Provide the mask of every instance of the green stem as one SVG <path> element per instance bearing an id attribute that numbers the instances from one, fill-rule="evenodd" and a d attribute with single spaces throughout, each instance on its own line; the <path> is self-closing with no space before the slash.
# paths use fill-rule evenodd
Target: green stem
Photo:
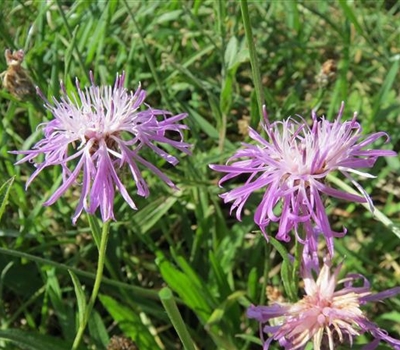
<path id="1" fill-rule="evenodd" d="M 78 61 L 82 69 L 88 80 L 90 80 L 90 78 L 86 68 L 84 62 L 83 58 L 76 44 L 76 40 L 73 40 L 74 36 L 70 26 L 66 17 L 61 3 L 60 0 L 56 0 L 57 5 L 59 10 L 66 29 L 68 33 L 69 38 L 72 42 L 73 47 L 78 57 Z"/>
<path id="2" fill-rule="evenodd" d="M 260 305 L 264 305 L 266 296 L 266 290 L 267 284 L 269 281 L 269 274 L 271 266 L 270 259 L 266 258 L 264 260 L 263 280 L 262 285 L 262 292 L 260 296 Z M 271 249 L 269 244 L 265 244 L 265 248 L 264 249 L 265 253 L 265 257 L 269 257 L 271 253 Z"/>
<path id="3" fill-rule="evenodd" d="M 80 324 L 72 346 L 72 350 L 77 350 L 81 341 L 87 324 L 98 294 L 101 283 L 106 255 L 106 251 L 110 225 L 110 220 L 104 223 L 102 230 L 100 245 L 98 248 L 99 251 L 98 262 L 95 281 L 91 296 L 88 304 L 86 308 L 84 316 L 81 324 Z"/>
<path id="4" fill-rule="evenodd" d="M 255 86 L 256 94 L 260 118 L 263 122 L 262 111 L 262 106 L 265 104 L 264 99 L 263 90 L 260 73 L 256 52 L 249 15 L 248 9 L 247 0 L 241 0 L 240 2 L 243 22 L 244 24 L 245 34 L 247 41 L 249 50 L 251 66 L 252 70 L 253 81 Z"/>
<path id="5" fill-rule="evenodd" d="M 165 287 L 159 291 L 159 296 L 164 307 L 178 335 L 183 345 L 185 350 L 196 350 L 194 343 L 186 327 L 178 309 L 171 291 L 169 288 Z"/>
<path id="6" fill-rule="evenodd" d="M 167 97 L 165 90 L 165 84 L 162 84 L 156 69 L 152 56 L 147 48 L 146 43 L 144 39 L 143 33 L 136 20 L 133 13 L 126 0 L 122 0 L 132 21 L 134 25 L 136 31 L 139 35 L 143 48 L 144 53 L 150 69 L 157 86 L 157 88 L 161 95 L 163 102 L 168 106 L 169 110 L 173 110 L 169 100 Z"/>
<path id="7" fill-rule="evenodd" d="M 227 69 L 225 59 L 226 44 L 225 35 L 226 35 L 224 23 L 226 14 L 225 13 L 226 5 L 224 0 L 218 0 L 217 3 L 216 8 L 218 24 L 219 33 L 221 40 L 221 47 L 220 51 L 222 67 L 221 71 L 222 75 L 221 92 L 220 100 L 221 118 L 222 116 L 221 123 L 219 133 L 219 151 L 222 155 L 224 147 L 226 137 L 227 121 L 227 112 L 228 114 L 227 107 L 221 108 L 222 104 L 221 103 L 223 98 L 222 94 L 224 93 L 224 85 L 226 84 L 227 76 Z"/>

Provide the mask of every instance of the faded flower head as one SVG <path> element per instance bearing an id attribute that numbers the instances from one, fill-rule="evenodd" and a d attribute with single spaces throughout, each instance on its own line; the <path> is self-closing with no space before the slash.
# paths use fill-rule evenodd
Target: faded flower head
<path id="1" fill-rule="evenodd" d="M 243 144 L 243 148 L 237 151 L 228 161 L 228 165 L 210 165 L 216 171 L 227 173 L 220 181 L 220 185 L 228 180 L 241 176 L 248 176 L 245 184 L 221 195 L 225 203 L 232 202 L 231 212 L 236 209 L 236 217 L 240 221 L 243 208 L 252 193 L 258 190 L 264 190 L 263 197 L 254 214 L 255 223 L 260 227 L 267 239 L 265 229 L 271 221 L 280 223 L 276 238 L 283 241 L 290 241 L 290 231 L 294 229 L 298 240 L 311 246 L 311 250 L 317 250 L 315 230 L 322 232 L 327 241 L 329 252 L 333 255 L 333 238 L 346 234 L 332 231 L 325 209 L 322 195 L 325 195 L 356 202 L 368 202 L 372 211 L 374 205 L 365 190 L 356 182 L 351 173 L 367 177 L 373 176 L 357 169 L 364 168 L 371 168 L 379 156 L 395 156 L 395 152 L 387 150 L 364 149 L 382 136 L 388 138 L 387 133 L 379 132 L 362 138 L 362 128 L 356 120 L 356 113 L 351 121 L 341 121 L 344 105 L 342 104 L 337 117 L 333 122 L 317 117 L 313 110 L 312 115 L 312 123 L 310 127 L 302 117 L 290 118 L 270 124 L 264 108 L 265 123 L 263 127 L 268 137 L 268 141 L 250 127 L 249 135 L 257 144 Z M 326 175 L 337 170 L 353 183 L 361 195 L 355 195 L 332 188 L 326 180 Z M 306 235 L 301 237 L 297 229 L 302 225 Z"/>
<path id="2" fill-rule="evenodd" d="M 5 51 L 5 55 L 7 67 L 7 70 L 1 73 L 0 76 L 2 79 L 2 83 L 6 90 L 7 90 L 15 97 L 21 100 L 24 100 L 33 96 L 35 96 L 35 89 L 30 78 L 28 73 L 21 65 L 24 59 L 24 51 L 20 50 L 11 52 L 11 50 L 7 49 Z"/>
<path id="3" fill-rule="evenodd" d="M 370 333 L 375 339 L 362 349 L 371 350 L 376 348 L 380 341 L 384 341 L 395 349 L 400 350 L 400 341 L 389 336 L 386 331 L 381 329 L 374 323 L 370 321 L 360 307 L 370 301 L 379 301 L 400 293 L 400 286 L 377 294 L 371 294 L 369 283 L 365 277 L 359 274 L 350 274 L 338 282 L 338 277 L 342 264 L 331 272 L 331 264 L 329 259 L 325 260 L 321 269 L 315 269 L 315 263 L 311 259 L 303 261 L 302 275 L 304 282 L 305 296 L 295 304 L 283 303 L 276 303 L 269 306 L 250 306 L 247 312 L 247 317 L 260 321 L 260 330 L 263 343 L 263 349 L 267 350 L 272 341 L 277 341 L 286 350 L 304 349 L 308 343 L 312 343 L 314 350 L 328 349 L 333 350 L 340 344 L 351 347 L 355 338 L 365 333 Z M 271 336 L 265 341 L 263 333 L 267 333 Z M 313 272 L 319 273 L 317 278 L 313 278 Z M 361 282 L 362 286 L 356 286 L 353 282 Z M 265 325 L 268 321 L 269 325 Z"/>
<path id="4" fill-rule="evenodd" d="M 171 187 L 176 188 L 170 179 L 155 166 L 143 158 L 140 154 L 142 148 L 149 148 L 172 165 L 178 164 L 178 160 L 158 145 L 167 145 L 189 154 L 189 144 L 183 142 L 182 130 L 188 127 L 177 123 L 186 117 L 186 112 L 172 117 L 169 111 L 154 109 L 144 103 L 146 92 L 139 87 L 135 93 L 131 92 L 124 88 L 124 74 L 117 76 L 114 86 L 96 86 L 91 72 L 91 86 L 82 90 L 76 79 L 77 96 L 69 97 L 62 83 L 63 95 L 59 102 L 53 97 L 53 103 L 49 102 L 39 90 L 38 92 L 45 101 L 45 107 L 53 114 L 54 119 L 43 124 L 44 138 L 30 150 L 12 152 L 26 155 L 17 164 L 34 160 L 38 155 L 44 154 L 44 161 L 35 164 L 36 170 L 27 181 L 27 187 L 44 168 L 58 164 L 62 167 L 63 183 L 44 204 L 51 205 L 73 185 L 79 182 L 81 186 L 81 195 L 73 219 L 74 224 L 83 210 L 93 214 L 99 207 L 103 221 L 114 219 L 113 206 L 116 187 L 131 208 L 136 209 L 135 204 L 119 176 L 120 170 L 123 166 L 127 166 L 136 184 L 138 196 L 149 196 L 149 189 L 140 172 L 139 165 L 149 169 Z M 168 138 L 167 131 L 177 134 L 177 140 Z"/>

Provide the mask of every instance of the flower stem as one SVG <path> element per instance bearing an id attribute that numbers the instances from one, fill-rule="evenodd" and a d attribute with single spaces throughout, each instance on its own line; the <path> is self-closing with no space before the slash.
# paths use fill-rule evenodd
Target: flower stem
<path id="1" fill-rule="evenodd" d="M 86 327 L 98 294 L 101 283 L 105 261 L 107 244 L 109 234 L 110 220 L 104 223 L 102 230 L 101 235 L 100 245 L 98 247 L 99 254 L 96 274 L 95 281 L 90 299 L 85 311 L 81 324 L 80 324 L 76 335 L 71 350 L 77 350 L 81 341 Z"/>
<path id="2" fill-rule="evenodd" d="M 188 331 L 180 314 L 171 291 L 169 288 L 165 287 L 159 291 L 159 296 L 164 307 L 183 345 L 185 350 L 197 350 L 190 335 Z"/>
<path id="3" fill-rule="evenodd" d="M 240 3 L 245 32 L 246 37 L 249 50 L 251 66 L 252 70 L 253 82 L 255 86 L 255 90 L 257 99 L 258 109 L 261 121 L 263 120 L 262 113 L 262 107 L 264 104 L 264 99 L 263 90 L 260 73 L 254 42 L 250 20 L 249 16 L 247 0 L 241 0 Z"/>

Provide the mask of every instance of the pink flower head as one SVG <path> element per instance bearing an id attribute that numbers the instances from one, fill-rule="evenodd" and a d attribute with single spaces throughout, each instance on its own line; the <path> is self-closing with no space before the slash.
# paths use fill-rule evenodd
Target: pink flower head
<path id="1" fill-rule="evenodd" d="M 179 160 L 158 146 L 167 145 L 189 154 L 189 144 L 183 142 L 182 130 L 188 127 L 177 123 L 186 117 L 185 113 L 174 116 L 168 111 L 153 109 L 144 103 L 146 92 L 139 87 L 134 94 L 123 87 L 125 75 L 117 75 L 114 86 L 96 86 L 91 72 L 91 86 L 82 90 L 76 79 L 77 96 L 69 97 L 62 82 L 61 85 L 63 95 L 58 102 L 54 97 L 52 105 L 38 89 L 38 92 L 45 102 L 45 107 L 53 114 L 54 119 L 43 124 L 44 137 L 30 150 L 12 152 L 26 155 L 15 164 L 34 160 L 38 155 L 44 154 L 44 161 L 34 164 L 37 168 L 27 181 L 27 187 L 45 167 L 57 165 L 62 166 L 63 183 L 44 204 L 51 205 L 74 184 L 81 182 L 81 195 L 73 219 L 74 224 L 83 210 L 92 214 L 100 207 L 103 222 L 114 218 L 113 206 L 116 187 L 131 208 L 136 209 L 135 204 L 119 176 L 119 169 L 127 165 L 136 184 L 138 195 L 148 197 L 149 189 L 141 174 L 138 165 L 148 168 L 162 180 L 171 187 L 176 188 L 172 181 L 156 167 L 139 155 L 142 148 L 149 148 L 172 165 L 176 165 Z M 178 136 L 177 141 L 168 138 L 167 132 L 175 132 Z"/>
<path id="2" fill-rule="evenodd" d="M 357 274 L 349 274 L 342 280 L 338 281 L 338 276 L 342 263 L 331 273 L 330 261 L 326 259 L 315 281 L 312 273 L 314 264 L 311 260 L 303 263 L 302 275 L 305 287 L 305 294 L 303 298 L 294 304 L 276 303 L 269 306 L 250 306 L 247 311 L 247 317 L 260 321 L 260 330 L 263 343 L 263 350 L 267 350 L 272 341 L 278 341 L 285 350 L 291 350 L 304 349 L 308 343 L 312 342 L 314 350 L 326 349 L 333 350 L 340 344 L 344 344 L 350 348 L 353 344 L 354 338 L 368 332 L 375 338 L 371 343 L 362 348 L 365 350 L 371 350 L 376 348 L 380 341 L 384 341 L 395 349 L 400 350 L 400 340 L 394 339 L 367 318 L 360 307 L 370 301 L 379 301 L 400 293 L 400 286 L 377 294 L 371 294 L 370 285 L 364 276 Z M 268 339 L 264 340 L 263 333 L 272 334 Z M 362 286 L 352 285 L 357 280 L 361 281 Z M 264 326 L 268 321 L 270 325 Z"/>
<path id="3" fill-rule="evenodd" d="M 297 237 L 301 242 L 310 245 L 314 251 L 317 244 L 315 230 L 322 232 L 327 241 L 329 252 L 333 255 L 333 238 L 346 234 L 332 231 L 325 209 L 322 194 L 354 202 L 368 202 L 372 211 L 373 205 L 371 199 L 364 189 L 356 182 L 351 173 L 367 177 L 374 176 L 356 169 L 363 168 L 371 168 L 379 156 L 395 156 L 395 152 L 387 150 L 364 149 L 382 136 L 388 138 L 386 133 L 380 132 L 369 135 L 362 140 L 362 128 L 356 120 L 356 113 L 351 121 L 341 121 L 344 105 L 342 104 L 337 117 L 332 123 L 324 118 L 319 119 L 312 111 L 312 126 L 308 125 L 302 117 L 288 119 L 270 124 L 264 108 L 265 125 L 263 127 L 268 137 L 269 141 L 250 128 L 249 135 L 257 144 L 243 144 L 243 148 L 237 151 L 228 161 L 228 165 L 209 165 L 214 170 L 227 173 L 220 181 L 219 185 L 236 177 L 246 175 L 248 180 L 241 186 L 221 195 L 225 203 L 232 202 L 231 212 L 236 209 L 236 217 L 240 221 L 243 207 L 252 193 L 258 190 L 264 190 L 263 197 L 255 212 L 254 219 L 268 239 L 265 229 L 271 222 L 279 222 L 279 229 L 276 238 L 286 242 L 290 241 L 290 231 L 294 229 Z M 332 188 L 326 180 L 326 175 L 338 169 L 359 191 L 361 195 L 355 195 Z M 306 234 L 305 238 L 299 237 L 298 228 L 302 223 Z"/>

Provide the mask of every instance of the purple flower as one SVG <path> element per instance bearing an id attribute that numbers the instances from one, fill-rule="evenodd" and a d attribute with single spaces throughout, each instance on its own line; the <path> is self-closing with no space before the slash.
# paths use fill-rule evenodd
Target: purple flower
<path id="1" fill-rule="evenodd" d="M 265 229 L 271 222 L 279 222 L 279 229 L 276 238 L 287 242 L 291 239 L 289 233 L 293 228 L 298 239 L 303 243 L 309 244 L 314 251 L 317 245 L 315 231 L 320 231 L 325 236 L 330 253 L 333 254 L 333 237 L 343 236 L 346 231 L 340 233 L 332 231 L 325 211 L 323 195 L 358 202 L 368 202 L 372 211 L 373 207 L 371 199 L 364 189 L 356 182 L 351 173 L 367 177 L 374 176 L 356 169 L 372 167 L 379 156 L 396 156 L 395 152 L 387 150 L 364 149 L 382 136 L 388 138 L 386 133 L 380 132 L 369 135 L 362 139 L 362 128 L 356 120 L 356 113 L 351 121 L 341 121 L 344 105 L 342 104 L 337 117 L 333 122 L 317 117 L 313 110 L 312 115 L 312 126 L 308 125 L 302 117 L 288 119 L 270 124 L 264 108 L 265 125 L 263 127 L 270 141 L 264 139 L 260 134 L 250 128 L 249 136 L 258 143 L 256 145 L 243 143 L 243 148 L 237 151 L 228 161 L 229 165 L 209 165 L 212 169 L 227 174 L 220 180 L 219 184 L 239 176 L 247 175 L 245 184 L 221 195 L 225 203 L 232 202 L 231 212 L 236 209 L 236 217 L 240 221 L 243 207 L 252 193 L 258 190 L 264 191 L 263 197 L 254 214 L 254 219 L 268 239 Z M 332 188 L 326 180 L 326 176 L 337 169 L 352 182 L 361 195 L 355 195 Z M 306 235 L 301 238 L 298 230 L 299 226 L 303 226 Z"/>
<path id="2" fill-rule="evenodd" d="M 370 290 L 370 284 L 364 276 L 357 274 L 350 274 L 338 282 L 338 276 L 342 263 L 331 273 L 330 259 L 326 259 L 320 271 L 315 271 L 319 276 L 315 279 L 313 275 L 315 265 L 312 260 L 303 262 L 302 275 L 304 282 L 305 296 L 295 304 L 283 303 L 276 303 L 269 306 L 250 306 L 247 311 L 247 317 L 260 321 L 260 330 L 263 343 L 263 349 L 267 350 L 272 341 L 278 341 L 281 346 L 287 350 L 305 349 L 307 343 L 312 342 L 314 350 L 326 349 L 333 350 L 340 344 L 351 347 L 355 338 L 360 335 L 369 332 L 375 339 L 362 349 L 371 350 L 376 348 L 380 341 L 384 341 L 395 349 L 400 350 L 400 341 L 389 336 L 386 331 L 381 329 L 374 323 L 369 320 L 360 307 L 370 301 L 379 301 L 400 293 L 400 286 L 377 294 L 372 294 Z M 266 341 L 263 337 L 263 333 L 272 334 Z M 353 285 L 356 281 L 361 283 Z M 270 325 L 264 325 L 267 321 Z"/>
<path id="3" fill-rule="evenodd" d="M 44 160 L 35 164 L 37 168 L 27 181 L 27 187 L 42 170 L 49 166 L 58 165 L 62 166 L 63 183 L 44 204 L 51 205 L 73 185 L 79 183 L 81 187 L 81 195 L 73 217 L 74 224 L 83 210 L 92 214 L 100 207 L 103 222 L 114 218 L 113 206 L 116 187 L 131 208 L 136 209 L 135 204 L 120 178 L 120 168 L 127 165 L 136 184 L 138 195 L 148 197 L 149 189 L 139 170 L 139 164 L 149 169 L 172 188 L 176 188 L 172 181 L 156 167 L 139 155 L 142 148 L 149 148 L 172 165 L 176 165 L 178 160 L 160 147 L 162 145 L 175 148 L 189 155 L 189 144 L 183 142 L 182 130 L 188 127 L 177 123 L 186 117 L 186 112 L 172 117 L 169 111 L 154 109 L 144 103 L 146 92 L 139 87 L 134 94 L 123 87 L 125 75 L 117 75 L 114 86 L 96 86 L 91 72 L 91 86 L 82 91 L 76 79 L 77 95 L 70 97 L 61 82 L 63 94 L 59 102 L 54 97 L 52 105 L 39 90 L 38 92 L 45 102 L 45 107 L 53 114 L 54 119 L 43 124 L 44 137 L 31 150 L 11 152 L 26 155 L 15 164 L 35 160 L 38 155 L 44 154 Z M 177 140 L 169 139 L 167 133 L 177 133 Z"/>

